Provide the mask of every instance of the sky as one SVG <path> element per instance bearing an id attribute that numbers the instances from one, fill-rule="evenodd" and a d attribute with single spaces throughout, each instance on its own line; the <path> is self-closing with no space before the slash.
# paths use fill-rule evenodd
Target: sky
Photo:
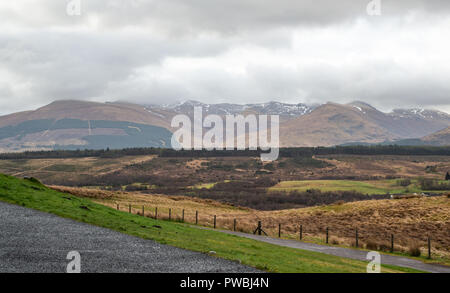
<path id="1" fill-rule="evenodd" d="M 0 2 L 0 115 L 34 109 L 56 100 L 71 99 L 94 101 L 125 101 L 144 104 L 168 104 L 190 99 L 208 103 L 254 103 L 272 101 L 315 104 L 329 102 L 347 103 L 356 100 L 366 102 L 384 111 L 400 108 L 423 107 L 450 112 L 450 1 L 444 0 L 317 0 L 313 1 L 291 0 L 148 0 L 17 0 Z"/>

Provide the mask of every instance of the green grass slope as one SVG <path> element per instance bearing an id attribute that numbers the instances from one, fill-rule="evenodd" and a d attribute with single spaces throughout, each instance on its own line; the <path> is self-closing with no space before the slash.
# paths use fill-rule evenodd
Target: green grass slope
<path id="1" fill-rule="evenodd" d="M 217 257 L 233 260 L 270 272 L 292 272 L 331 273 L 335 272 L 356 273 L 362 273 L 366 271 L 366 262 L 352 260 L 324 254 L 277 246 L 214 231 L 199 229 L 180 223 L 156 220 L 141 216 L 118 211 L 95 203 L 87 199 L 81 198 L 51 190 L 37 181 L 25 179 L 20 179 L 0 174 L 0 201 L 16 204 L 54 214 L 60 216 L 122 232 L 131 235 L 154 240 L 160 243 L 200 252 L 206 253 L 210 251 L 215 251 Z M 410 269 L 391 266 L 382 266 L 382 272 L 418 272 Z"/>

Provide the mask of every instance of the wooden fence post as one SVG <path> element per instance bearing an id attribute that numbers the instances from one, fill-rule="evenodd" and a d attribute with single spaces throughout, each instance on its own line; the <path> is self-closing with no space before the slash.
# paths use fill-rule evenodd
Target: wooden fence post
<path id="1" fill-rule="evenodd" d="M 214 229 L 216 229 L 216 215 L 214 215 Z"/>
<path id="2" fill-rule="evenodd" d="M 196 216 L 195 223 L 197 226 L 198 222 L 198 211 L 196 211 Z"/>
<path id="3" fill-rule="evenodd" d="M 185 211 L 183 208 L 182 213 L 182 222 L 184 222 L 184 217 Z"/>
<path id="4" fill-rule="evenodd" d="M 233 231 L 236 231 L 236 219 L 234 219 L 233 224 Z"/>
<path id="5" fill-rule="evenodd" d="M 262 228 L 262 224 L 261 221 L 258 221 L 258 225 L 254 232 L 252 233 L 254 234 L 258 233 L 258 235 L 262 235 L 263 232 L 265 236 L 269 236 L 268 235 Z"/>
<path id="6" fill-rule="evenodd" d="M 131 213 L 131 204 L 129 204 L 129 213 Z"/>
<path id="7" fill-rule="evenodd" d="M 171 219 L 171 208 L 169 208 L 169 222 Z"/>
<path id="8" fill-rule="evenodd" d="M 142 206 L 142 216 L 145 216 L 145 213 L 144 206 Z"/>
<path id="9" fill-rule="evenodd" d="M 357 249 L 359 247 L 358 238 L 358 228 L 356 228 L 355 237 L 355 245 Z"/>
<path id="10" fill-rule="evenodd" d="M 394 251 L 394 234 L 391 234 L 391 253 L 395 252 Z"/>
<path id="11" fill-rule="evenodd" d="M 281 238 L 281 224 L 279 224 L 278 227 L 278 237 Z"/>
<path id="12" fill-rule="evenodd" d="M 301 224 L 300 226 L 300 240 L 302 240 L 303 236 L 303 228 Z"/>
<path id="13" fill-rule="evenodd" d="M 155 207 L 155 220 L 157 220 L 158 214 L 158 209 L 159 208 Z"/>
<path id="14" fill-rule="evenodd" d="M 119 208 L 119 204 L 117 204 L 117 210 L 121 210 Z"/>
<path id="15" fill-rule="evenodd" d="M 431 239 L 429 235 L 428 238 L 428 259 L 431 259 Z"/>
<path id="16" fill-rule="evenodd" d="M 327 226 L 326 231 L 326 244 L 328 244 L 329 240 L 328 242 L 329 238 L 329 229 Z"/>

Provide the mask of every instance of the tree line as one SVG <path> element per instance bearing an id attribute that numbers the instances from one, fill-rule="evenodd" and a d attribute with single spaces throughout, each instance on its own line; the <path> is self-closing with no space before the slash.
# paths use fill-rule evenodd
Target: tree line
<path id="1" fill-rule="evenodd" d="M 39 151 L 29 151 L 17 153 L 6 153 L 0 154 L 0 160 L 21 159 L 37 159 L 60 158 L 102 157 L 107 158 L 114 158 L 126 156 L 145 155 L 157 155 L 161 157 L 237 157 L 258 157 L 265 151 L 259 150 L 195 150 L 177 150 L 165 148 L 152 148 L 103 149 L 95 150 L 90 149 L 78 150 L 61 150 Z M 280 157 L 310 157 L 314 155 L 334 155 L 338 154 L 359 155 L 431 155 L 450 156 L 450 146 L 409 146 L 389 145 L 357 146 L 313 147 L 302 147 L 280 148 Z"/>

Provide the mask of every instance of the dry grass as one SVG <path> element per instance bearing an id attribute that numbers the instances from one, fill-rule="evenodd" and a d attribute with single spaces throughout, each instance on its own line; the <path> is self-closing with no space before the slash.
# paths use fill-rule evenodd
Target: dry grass
<path id="1" fill-rule="evenodd" d="M 115 208 L 119 204 L 120 209 L 128 212 L 128 205 L 131 204 L 133 213 L 141 213 L 143 205 L 147 216 L 154 216 L 155 207 L 158 207 L 158 218 L 167 218 L 170 208 L 172 220 L 180 220 L 184 209 L 186 222 L 195 223 L 195 212 L 198 211 L 199 224 L 212 227 L 215 214 L 217 218 L 217 228 L 233 229 L 233 220 L 237 219 L 237 231 L 252 232 L 256 227 L 258 221 L 262 221 L 264 230 L 271 236 L 278 237 L 278 224 L 282 225 L 282 238 L 298 238 L 299 224 L 303 224 L 303 236 L 306 241 L 323 243 L 325 239 L 325 229 L 329 226 L 330 243 L 347 246 L 354 246 L 355 229 L 358 228 L 360 246 L 365 244 L 367 248 L 375 247 L 379 250 L 390 251 L 390 235 L 395 234 L 395 251 L 408 252 L 412 242 L 416 242 L 420 247 L 425 247 L 428 235 L 432 240 L 432 254 L 450 260 L 450 199 L 446 196 L 390 200 L 364 201 L 307 208 L 273 211 L 258 211 L 247 208 L 237 207 L 209 200 L 178 196 L 153 195 L 137 193 L 103 191 L 81 188 L 54 187 L 59 190 L 82 196 L 93 198 L 97 202 Z"/>
<path id="2" fill-rule="evenodd" d="M 200 160 L 194 160 L 186 162 L 186 167 L 194 169 L 199 169 L 204 168 L 206 167 L 202 166 L 202 163 L 206 163 L 209 161 L 205 160 Z"/>
<path id="3" fill-rule="evenodd" d="M 236 207 L 211 200 L 180 196 L 170 196 L 164 195 L 109 191 L 84 188 L 76 188 L 60 186 L 49 186 L 52 188 L 62 192 L 66 192 L 74 195 L 91 198 L 96 202 L 112 207 L 117 208 L 118 203 L 121 210 L 128 211 L 130 203 L 133 213 L 142 212 L 142 206 L 144 206 L 144 211 L 146 215 L 154 217 L 155 207 L 158 207 L 158 218 L 168 218 L 169 208 L 171 212 L 172 219 L 181 219 L 183 208 L 185 211 L 185 222 L 195 222 L 195 212 L 199 211 L 199 222 L 203 225 L 213 225 L 213 218 L 215 214 L 218 219 L 222 219 L 229 214 L 235 215 L 236 217 L 245 216 L 252 212 L 250 208 Z"/>
<path id="4" fill-rule="evenodd" d="M 114 172 L 118 172 L 131 178 L 136 175 L 137 169 L 125 168 L 131 164 L 137 164 L 145 162 L 143 166 L 147 175 L 163 176 L 175 180 L 179 178 L 192 178 L 190 185 L 201 183 L 218 182 L 226 180 L 253 180 L 257 171 L 264 167 L 259 164 L 259 159 L 255 157 L 188 158 L 160 158 L 153 156 L 130 156 L 118 158 L 77 158 L 55 159 L 5 160 L 0 160 L 0 173 L 18 176 L 32 176 L 50 184 L 60 184 L 68 179 L 78 179 L 81 183 L 86 176 L 100 176 Z M 308 161 L 296 165 L 291 158 L 282 158 L 278 161 L 274 162 L 271 177 L 284 181 L 327 179 L 344 179 L 367 180 L 366 177 L 375 177 L 384 178 L 388 176 L 393 177 L 415 178 L 419 176 L 428 178 L 441 179 L 450 168 L 450 158 L 446 156 L 378 156 L 348 155 L 315 156 L 315 158 L 326 162 L 325 166 L 310 165 Z M 203 163 L 228 166 L 229 169 L 212 168 Z M 427 172 L 427 166 L 433 166 L 436 172 Z M 379 186 L 386 189 L 388 186 Z"/>
<path id="5" fill-rule="evenodd" d="M 96 157 L 74 158 L 48 159 L 13 160 L 0 160 L 0 173 L 3 173 L 18 177 L 23 176 L 30 176 L 39 177 L 39 179 L 44 181 L 48 179 L 66 177 L 76 177 L 81 174 L 96 176 L 111 173 L 122 169 L 130 165 L 145 162 L 154 159 L 156 155 L 147 155 L 143 156 L 128 156 L 117 158 L 102 158 Z"/>
<path id="6" fill-rule="evenodd" d="M 385 155 L 345 155 L 332 155 L 316 156 L 316 157 L 334 166 L 330 173 L 334 176 L 340 175 L 355 176 L 361 175 L 378 176 L 383 177 L 387 175 L 399 177 L 414 177 L 421 176 L 429 178 L 443 179 L 442 175 L 450 169 L 450 158 L 446 156 L 407 156 Z M 426 172 L 427 166 L 435 166 L 437 172 Z"/>

